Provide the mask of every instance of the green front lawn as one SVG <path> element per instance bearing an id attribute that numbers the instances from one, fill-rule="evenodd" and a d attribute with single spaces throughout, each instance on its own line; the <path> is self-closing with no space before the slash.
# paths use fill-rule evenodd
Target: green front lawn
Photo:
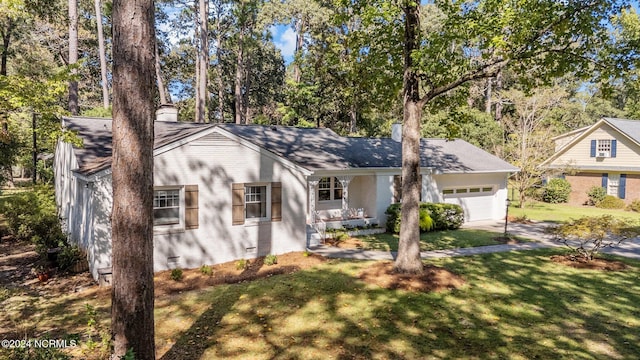
<path id="1" fill-rule="evenodd" d="M 499 237 L 503 234 L 488 231 L 471 229 L 459 229 L 457 230 L 437 231 L 433 232 L 421 233 L 420 239 L 421 251 L 425 251 L 451 249 L 484 246 L 502 244 L 494 239 Z M 394 234 L 384 233 L 380 234 L 361 236 L 356 238 L 361 241 L 364 250 L 397 251 L 398 247 L 399 236 Z M 528 239 L 518 238 L 521 241 L 529 241 Z"/>
<path id="2" fill-rule="evenodd" d="M 192 291 L 158 298 L 155 305 L 157 359 L 393 359 L 634 359 L 640 352 L 640 293 L 636 291 L 640 270 L 640 261 L 623 260 L 632 267 L 625 271 L 613 272 L 574 269 L 549 261 L 551 255 L 561 253 L 559 248 L 432 260 L 428 263 L 444 267 L 463 277 L 466 283 L 459 289 L 436 293 L 418 293 L 385 289 L 364 283 L 357 275 L 372 262 L 333 260 L 317 267 L 287 275 L 279 275 L 239 284 L 218 286 L 202 291 Z M 27 293 L 14 295 L 3 302 L 4 312 L 0 319 L 1 330 L 33 334 L 35 329 L 54 328 L 55 338 L 86 332 L 87 318 L 84 304 L 91 304 L 97 311 L 97 321 L 107 336 L 109 325 L 109 297 L 91 292 L 65 295 L 43 301 Z M 71 349 L 80 357 L 99 358 L 98 351 L 89 349 L 83 334 L 79 349 Z M 0 359 L 9 352 L 0 348 Z M 93 340 L 101 342 L 97 334 Z"/>
<path id="3" fill-rule="evenodd" d="M 640 274 L 640 263 L 634 261 L 632 270 L 614 273 L 573 269 L 549 261 L 551 250 L 517 253 L 504 253 L 464 258 L 452 258 L 434 262 L 463 276 L 467 283 L 461 289 L 439 293 L 415 293 L 387 290 L 363 283 L 356 276 L 369 262 L 336 261 L 318 268 L 284 276 L 277 276 L 249 283 L 219 287 L 205 292 L 180 295 L 156 307 L 156 335 L 160 359 L 213 358 L 258 359 L 389 359 L 393 358 L 416 359 L 583 359 L 636 358 L 640 351 L 640 309 L 636 306 L 640 301 L 640 294 L 633 289 Z"/>
<path id="4" fill-rule="evenodd" d="M 624 217 L 634 221 L 640 221 L 640 213 L 631 211 L 608 209 L 604 209 L 587 206 L 577 206 L 565 204 L 552 204 L 541 202 L 528 202 L 526 208 L 517 208 L 517 202 L 513 202 L 509 209 L 509 215 L 516 217 L 521 217 L 525 216 L 529 219 L 534 220 L 554 222 L 563 222 L 572 218 L 576 219 L 585 216 L 598 216 L 608 214 L 617 217 Z"/>

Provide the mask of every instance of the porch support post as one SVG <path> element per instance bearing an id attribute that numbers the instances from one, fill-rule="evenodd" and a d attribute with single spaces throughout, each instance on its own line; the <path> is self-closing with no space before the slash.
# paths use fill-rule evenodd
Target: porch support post
<path id="1" fill-rule="evenodd" d="M 348 187 L 350 182 L 353 178 L 353 176 L 339 176 L 336 178 L 340 181 L 342 188 L 342 218 L 346 220 L 349 216 L 349 212 L 348 191 Z"/>
<path id="2" fill-rule="evenodd" d="M 316 196 L 315 196 L 317 185 L 319 184 L 319 180 L 315 179 L 309 179 L 308 182 L 309 209 L 309 217 L 310 221 L 313 225 L 317 220 L 316 211 Z"/>

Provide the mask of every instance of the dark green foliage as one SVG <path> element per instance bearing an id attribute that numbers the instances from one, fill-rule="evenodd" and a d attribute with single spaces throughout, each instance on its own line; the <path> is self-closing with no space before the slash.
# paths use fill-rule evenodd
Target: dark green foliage
<path id="1" fill-rule="evenodd" d="M 458 229 L 464 222 L 464 212 L 461 206 L 456 204 L 434 203 L 420 203 L 420 209 L 426 209 L 429 213 L 433 221 L 433 230 L 451 230 Z"/>
<path id="2" fill-rule="evenodd" d="M 1 204 L 0 209 L 7 222 L 9 233 L 14 236 L 17 240 L 30 240 L 36 244 L 39 252 L 43 252 L 50 248 L 66 245 L 66 237 L 62 231 L 61 226 L 56 210 L 53 189 L 49 186 L 39 186 L 33 190 L 20 193 L 14 195 L 9 199 Z"/>
<path id="3" fill-rule="evenodd" d="M 625 207 L 625 204 L 623 200 L 611 195 L 606 195 L 604 199 L 596 205 L 597 207 L 605 209 L 621 209 Z"/>
<path id="4" fill-rule="evenodd" d="M 73 265 L 82 260 L 82 253 L 78 246 L 74 245 L 66 245 L 61 247 L 61 249 L 57 257 L 57 261 L 59 269 L 63 271 L 69 270 Z"/>
<path id="5" fill-rule="evenodd" d="M 631 211 L 640 212 L 640 200 L 636 199 L 631 202 L 632 203 L 628 205 L 627 209 Z"/>
<path id="6" fill-rule="evenodd" d="M 589 198 L 588 203 L 592 206 L 596 206 L 604 200 L 607 194 L 606 195 L 606 190 L 604 187 L 596 186 L 592 186 L 587 193 L 587 194 Z"/>
<path id="7" fill-rule="evenodd" d="M 565 203 L 568 201 L 571 190 L 571 185 L 567 180 L 559 178 L 555 178 L 550 180 L 544 188 L 542 198 L 543 201 L 549 203 Z"/>
<path id="8" fill-rule="evenodd" d="M 459 228 L 464 223 L 464 213 L 462 207 L 455 204 L 433 203 L 420 203 L 420 228 L 423 233 L 432 230 L 451 230 Z M 386 229 L 387 233 L 399 233 L 400 229 L 401 217 L 400 212 L 401 206 L 399 203 L 390 205 L 385 212 L 387 216 Z"/>
<path id="9" fill-rule="evenodd" d="M 391 233 L 399 233 L 400 229 L 401 217 L 400 213 L 401 211 L 401 203 L 396 203 L 391 205 L 386 209 L 385 214 L 387 215 L 386 228 L 386 232 Z"/>
<path id="10" fill-rule="evenodd" d="M 172 269 L 170 276 L 172 280 L 177 281 L 178 281 L 182 280 L 183 276 L 183 270 L 180 268 L 174 268 L 176 269 Z"/>

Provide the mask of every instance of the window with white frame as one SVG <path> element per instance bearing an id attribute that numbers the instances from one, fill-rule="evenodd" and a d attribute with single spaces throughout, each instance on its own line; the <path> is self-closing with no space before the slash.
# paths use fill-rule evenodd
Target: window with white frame
<path id="1" fill-rule="evenodd" d="M 609 157 L 611 153 L 611 147 L 612 149 L 611 140 L 609 139 L 598 139 L 597 142 L 596 151 L 598 156 L 607 157 Z"/>
<path id="2" fill-rule="evenodd" d="M 245 186 L 245 219 L 252 219 L 267 218 L 267 186 L 253 185 Z"/>
<path id="3" fill-rule="evenodd" d="M 341 200 L 343 195 L 343 189 L 341 184 L 337 177 L 325 177 L 321 178 L 318 184 L 318 201 L 324 201 Z"/>
<path id="4" fill-rule="evenodd" d="M 171 225 L 180 223 L 180 188 L 174 188 L 172 189 L 164 189 L 154 190 L 153 207 L 154 225 Z"/>
<path id="5" fill-rule="evenodd" d="M 613 174 L 609 173 L 608 175 L 607 188 L 607 194 L 610 195 L 618 197 L 619 193 L 620 179 L 620 174 Z"/>

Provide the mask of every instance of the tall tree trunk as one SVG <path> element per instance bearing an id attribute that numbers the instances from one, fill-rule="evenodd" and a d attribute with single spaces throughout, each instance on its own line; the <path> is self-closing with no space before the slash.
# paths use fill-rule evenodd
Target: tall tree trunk
<path id="1" fill-rule="evenodd" d="M 303 44 L 303 40 L 304 20 L 301 18 L 295 22 L 296 38 L 295 50 L 294 54 L 295 58 L 293 64 L 293 80 L 297 83 L 299 83 L 301 79 L 301 70 L 298 62 L 301 55 L 302 48 Z"/>
<path id="2" fill-rule="evenodd" d="M 2 38 L 2 52 L 0 55 L 0 76 L 7 76 L 7 66 L 11 37 L 14 25 L 13 20 L 9 17 L 6 29 L 1 32 Z M 2 125 L 1 129 L 4 134 L 8 134 L 8 123 L 7 116 L 6 112 L 2 111 L 1 110 L 0 115 L 1 116 L 0 121 Z M 12 176 L 9 181 L 12 183 Z M 11 167 L 8 168 L 11 170 Z"/>
<path id="3" fill-rule="evenodd" d="M 164 105 L 172 102 L 170 95 L 165 86 L 164 83 L 161 70 L 160 59 L 158 45 L 157 37 L 156 36 L 154 42 L 155 62 L 154 60 L 155 65 L 156 83 L 157 83 L 158 91 L 160 99 L 160 104 Z"/>
<path id="4" fill-rule="evenodd" d="M 356 132 L 357 130 L 357 112 L 356 107 L 354 103 L 356 101 L 353 97 L 352 100 L 352 104 L 351 104 L 349 112 L 350 122 L 349 130 L 352 134 Z"/>
<path id="5" fill-rule="evenodd" d="M 497 103 L 496 101 L 495 112 L 495 118 L 497 122 L 502 123 L 503 111 L 503 105 L 499 100 Z M 495 79 L 495 91 L 499 93 L 502 90 L 503 86 L 502 74 L 502 70 L 500 70 L 497 74 Z"/>
<path id="6" fill-rule="evenodd" d="M 485 113 L 490 115 L 491 113 L 492 92 L 492 88 L 493 80 L 492 78 L 487 78 L 486 80 L 485 101 Z"/>
<path id="7" fill-rule="evenodd" d="M 420 156 L 420 125 L 422 110 L 419 91 L 419 79 L 413 64 L 412 53 L 419 45 L 419 34 L 420 28 L 418 3 L 411 0 L 404 0 L 403 9 L 405 16 L 403 97 L 404 105 L 402 140 L 402 200 L 400 237 L 397 256 L 394 266 L 397 271 L 405 273 L 420 273 L 424 270 L 420 255 L 419 230 L 419 205 L 420 187 L 419 178 Z"/>
<path id="8" fill-rule="evenodd" d="M 206 122 L 206 111 L 208 75 L 209 52 L 208 43 L 208 0 L 198 0 L 198 16 L 196 36 L 197 36 L 197 42 L 196 80 L 196 122 Z"/>
<path id="9" fill-rule="evenodd" d="M 69 26 L 69 65 L 74 67 L 78 60 L 78 17 L 77 0 L 69 0 L 68 4 Z M 68 104 L 69 110 L 72 115 L 79 115 L 78 92 L 78 83 L 75 77 L 77 74 L 77 70 L 73 69 L 70 74 L 74 77 L 69 82 L 69 91 Z"/>
<path id="10" fill-rule="evenodd" d="M 113 149 L 112 172 L 113 195 L 112 218 L 112 272 L 113 276 L 112 299 L 112 328 L 114 358 L 119 358 L 129 349 L 133 350 L 136 359 L 155 359 L 154 330 L 153 233 L 153 169 L 154 111 L 153 107 L 154 85 L 154 0 L 113 0 Z"/>
<path id="11" fill-rule="evenodd" d="M 105 43 L 103 31 L 101 8 L 101 4 L 100 0 L 95 0 L 95 6 L 97 25 L 98 39 L 99 47 L 99 51 L 101 74 L 102 88 L 103 102 L 103 106 L 106 110 L 109 106 L 109 91 L 107 75 L 107 67 L 105 47 L 104 43 Z"/>
<path id="12" fill-rule="evenodd" d="M 224 85 L 222 69 L 222 44 L 223 40 L 222 27 L 222 5 L 219 1 L 217 5 L 216 18 L 216 50 L 217 72 L 217 76 L 216 80 L 218 96 L 218 122 L 223 124 L 224 120 L 224 96 L 225 94 L 224 89 L 225 89 Z"/>
<path id="13" fill-rule="evenodd" d="M 244 56 L 244 64 L 243 68 L 244 72 L 244 81 L 243 85 L 244 89 L 243 96 L 242 95 L 243 100 L 242 105 L 244 113 L 244 120 L 247 124 L 252 122 L 252 120 L 250 112 L 249 99 L 251 84 L 250 68 L 251 68 L 251 56 Z"/>
<path id="14" fill-rule="evenodd" d="M 0 55 L 0 75 L 7 76 L 7 66 L 9 50 L 10 43 L 14 25 L 13 20 L 9 17 L 6 29 L 1 32 L 2 38 L 2 45 L 3 43 L 2 52 Z"/>
<path id="15" fill-rule="evenodd" d="M 243 55 L 244 53 L 244 43 L 243 45 L 244 35 L 242 29 L 238 35 L 238 46 L 237 59 L 235 79 L 234 94 L 235 100 L 235 124 L 245 124 L 246 120 L 244 117 L 243 101 L 242 86 L 243 79 L 244 69 L 243 71 L 244 63 Z"/>

